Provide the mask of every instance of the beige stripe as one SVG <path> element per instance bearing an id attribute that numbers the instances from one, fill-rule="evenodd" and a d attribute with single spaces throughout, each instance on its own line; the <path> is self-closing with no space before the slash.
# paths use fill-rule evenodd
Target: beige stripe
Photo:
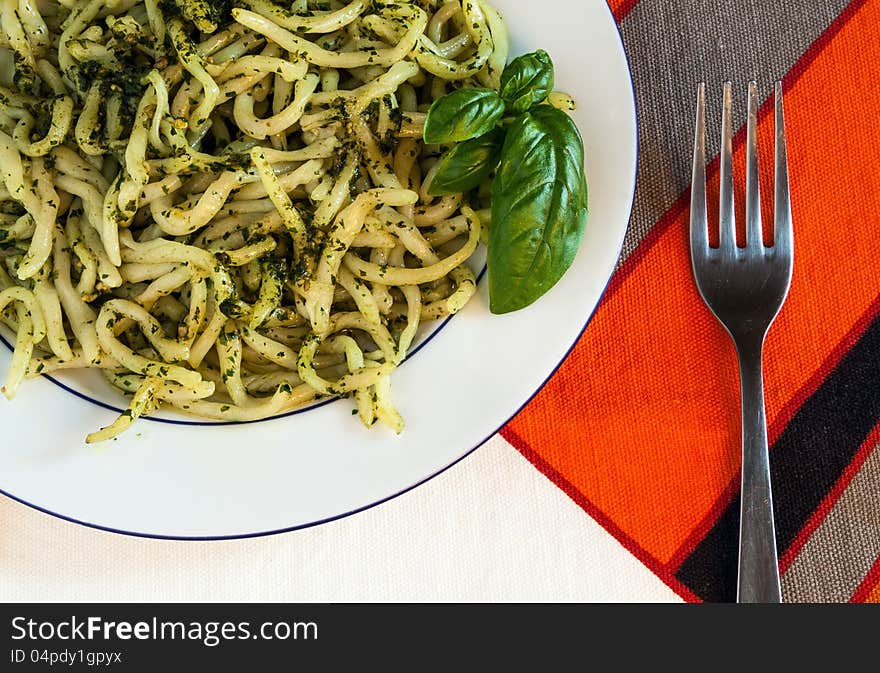
<path id="1" fill-rule="evenodd" d="M 875 446 L 866 462 L 846 489 L 828 516 L 810 537 L 794 562 L 782 578 L 783 595 L 786 602 L 835 603 L 847 602 L 863 580 L 880 554 L 880 450 Z"/>

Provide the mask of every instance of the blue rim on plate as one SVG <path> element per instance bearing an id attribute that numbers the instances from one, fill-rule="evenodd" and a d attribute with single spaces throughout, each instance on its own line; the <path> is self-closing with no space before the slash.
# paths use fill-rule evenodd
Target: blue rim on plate
<path id="1" fill-rule="evenodd" d="M 0 488 L 0 494 L 35 510 L 59 519 L 97 530 L 138 538 L 185 541 L 222 541 L 250 539 L 282 534 L 315 527 L 346 518 L 379 506 L 412 491 L 444 473 L 467 458 L 496 435 L 536 397 L 556 373 L 577 345 L 601 303 L 613 275 L 612 271 L 594 307 L 568 350 L 545 379 L 519 408 L 491 433 L 458 458 L 439 470 L 410 486 L 386 497 L 358 508 L 334 516 L 295 526 L 261 532 L 215 536 L 179 536 L 154 534 L 123 530 L 84 521 L 52 511 L 22 499 Z M 628 70 L 635 114 L 635 159 L 633 169 L 633 189 L 630 197 L 629 218 L 634 204 L 639 156 L 639 126 L 638 103 L 634 85 L 632 69 L 620 29 L 607 0 L 605 5 L 618 34 L 619 45 Z M 88 397 L 69 388 L 52 377 L 45 377 L 77 396 L 114 411 L 121 411 L 114 407 Z M 230 423 L 211 423 L 180 421 L 153 418 L 148 420 L 185 425 L 225 425 Z M 449 318 L 426 339 L 413 354 L 419 350 L 442 331 L 451 318 Z M 292 416 L 337 401 L 329 400 L 318 405 L 295 411 L 277 418 Z M 619 243 L 621 251 L 628 226 L 628 222 Z M 9 345 L 0 335 L 0 341 Z"/>

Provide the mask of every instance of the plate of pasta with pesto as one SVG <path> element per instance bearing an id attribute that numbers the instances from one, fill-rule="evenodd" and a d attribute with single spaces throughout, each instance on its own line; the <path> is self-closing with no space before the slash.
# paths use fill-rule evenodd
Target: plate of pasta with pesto
<path id="1" fill-rule="evenodd" d="M 579 339 L 614 272 L 631 213 L 637 157 L 636 111 L 630 69 L 612 13 L 604 0 L 183 0 L 0 0 L 0 489 L 10 498 L 71 521 L 126 534 L 189 539 L 248 537 L 316 525 L 368 508 L 415 487 L 451 466 L 490 438 L 537 393 Z"/>

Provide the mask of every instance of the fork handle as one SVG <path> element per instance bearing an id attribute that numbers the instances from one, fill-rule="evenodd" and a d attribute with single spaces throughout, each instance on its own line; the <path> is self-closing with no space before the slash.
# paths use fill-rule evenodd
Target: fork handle
<path id="1" fill-rule="evenodd" d="M 781 603 L 781 595 L 772 501 L 763 383 L 763 335 L 758 339 L 752 337 L 737 345 L 740 371 L 742 402 L 742 480 L 737 603 Z"/>

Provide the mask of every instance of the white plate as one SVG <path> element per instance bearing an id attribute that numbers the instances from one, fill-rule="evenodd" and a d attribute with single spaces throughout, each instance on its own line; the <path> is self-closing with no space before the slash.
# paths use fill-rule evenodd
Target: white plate
<path id="1" fill-rule="evenodd" d="M 544 47 L 557 66 L 557 87 L 572 93 L 581 106 L 574 115 L 584 137 L 591 212 L 586 239 L 574 266 L 553 291 L 528 310 L 500 317 L 488 313 L 485 278 L 478 297 L 406 362 L 393 377 L 394 394 L 407 425 L 401 437 L 378 427 L 368 432 L 351 413 L 351 403 L 339 400 L 292 416 L 248 425 L 180 425 L 161 420 L 143 420 L 117 440 L 95 448 L 82 443 L 87 433 L 110 422 L 116 413 L 64 389 L 59 384 L 114 406 L 120 400 L 92 379 L 66 376 L 55 382 L 43 378 L 24 384 L 14 402 L 0 401 L 0 423 L 4 437 L 0 451 L 0 490 L 11 497 L 63 518 L 119 532 L 148 536 L 202 538 L 258 535 L 317 524 L 364 509 L 410 489 L 448 468 L 493 435 L 534 395 L 570 351 L 594 311 L 618 258 L 631 210 L 636 168 L 636 114 L 630 72 L 615 22 L 604 0 L 547 0 L 541 3 L 495 0 L 510 28 L 516 54 Z M 4 376 L 10 359 L 8 350 L 0 346 L 0 376 Z"/>

